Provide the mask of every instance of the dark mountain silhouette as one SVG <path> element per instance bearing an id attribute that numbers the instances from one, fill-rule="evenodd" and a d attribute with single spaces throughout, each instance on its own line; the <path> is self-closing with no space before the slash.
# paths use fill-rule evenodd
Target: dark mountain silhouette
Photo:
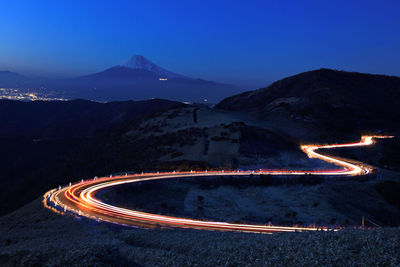
<path id="1" fill-rule="evenodd" d="M 73 150 L 75 158 L 82 154 L 95 152 L 94 150 L 82 151 L 81 147 L 85 148 L 87 143 L 91 143 L 95 147 L 100 145 L 94 140 L 103 134 L 114 131 L 126 123 L 131 123 L 153 113 L 184 105 L 178 102 L 156 99 L 155 100 L 100 103 L 82 100 L 49 102 L 34 101 L 36 102 L 0 101 L 0 145 L 2 153 L 0 155 L 0 204 L 0 215 L 6 213 L 40 196 L 45 189 L 46 184 L 65 183 L 65 179 L 70 179 L 70 171 L 80 173 L 79 168 L 97 163 L 87 162 L 83 165 L 79 164 L 73 165 L 65 170 L 66 162 Z M 109 149 L 111 151 L 116 149 L 103 147 L 103 153 Z M 83 163 L 78 158 L 76 162 Z M 96 155 L 101 157 L 106 155 Z"/>
<path id="2" fill-rule="evenodd" d="M 182 105 L 182 103 L 165 100 L 155 99 L 144 101 L 132 101 L 101 103 L 84 100 L 62 101 L 55 101 L 51 102 L 45 101 L 24 102 L 4 100 L 0 102 L 0 119 L 2 122 L 0 129 L 0 137 L 11 136 L 28 136 L 33 138 L 50 139 L 76 138 L 91 137 L 97 133 L 115 125 L 134 120 L 151 113 L 173 107 Z"/>
<path id="3" fill-rule="evenodd" d="M 215 108 L 237 111 L 251 112 L 260 118 L 266 118 L 273 114 L 301 122 L 305 125 L 321 133 L 339 137 L 348 134 L 354 134 L 358 135 L 363 132 L 374 131 L 400 131 L 399 117 L 400 113 L 398 106 L 400 99 L 400 77 L 366 74 L 325 69 L 321 69 L 303 73 L 280 80 L 267 87 L 254 91 L 250 91 L 229 97 L 217 104 Z"/>

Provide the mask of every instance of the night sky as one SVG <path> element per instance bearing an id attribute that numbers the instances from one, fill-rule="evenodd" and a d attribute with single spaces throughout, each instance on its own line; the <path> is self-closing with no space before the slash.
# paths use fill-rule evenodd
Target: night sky
<path id="1" fill-rule="evenodd" d="M 198 1 L 81 1 L 65 0 L 33 1 L 1 0 L 0 5 L 0 70 L 11 70 L 27 75 L 55 77 L 63 77 L 93 73 L 123 62 L 134 54 L 140 54 L 164 68 L 184 75 L 233 84 L 250 89 L 267 85 L 274 80 L 297 73 L 322 67 L 381 74 L 400 75 L 400 0 L 354 1 L 345 0 L 329 1 L 320 0 L 300 1 L 210 1 L 206 0 Z"/>

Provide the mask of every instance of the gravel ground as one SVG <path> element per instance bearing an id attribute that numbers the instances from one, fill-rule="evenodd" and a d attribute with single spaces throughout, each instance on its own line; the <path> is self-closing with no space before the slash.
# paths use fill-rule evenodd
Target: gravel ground
<path id="1" fill-rule="evenodd" d="M 58 215 L 42 207 L 39 199 L 11 214 L 0 218 L 0 266 L 7 266 L 117 266 L 267 266 L 271 265 L 296 266 L 325 265 L 332 266 L 400 266 L 400 228 L 387 228 L 371 230 L 352 229 L 335 232 L 292 233 L 268 235 L 225 232 L 215 232 L 190 230 L 160 229 L 152 230 L 128 228 Z"/>

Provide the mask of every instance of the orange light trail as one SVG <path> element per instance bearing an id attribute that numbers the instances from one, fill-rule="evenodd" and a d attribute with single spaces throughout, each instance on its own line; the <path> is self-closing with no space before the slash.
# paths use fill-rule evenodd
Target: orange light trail
<path id="1" fill-rule="evenodd" d="M 267 174 L 272 175 L 314 175 L 337 176 L 349 176 L 364 175 L 371 172 L 372 168 L 365 164 L 361 163 L 353 163 L 349 161 L 332 156 L 323 155 L 316 151 L 320 149 L 327 149 L 353 147 L 368 146 L 373 144 L 375 138 L 390 138 L 393 136 L 363 136 L 360 142 L 344 144 L 320 145 L 305 145 L 300 148 L 311 158 L 316 158 L 336 165 L 342 167 L 338 169 L 322 170 L 284 170 L 232 171 L 202 171 L 155 173 L 146 173 L 129 175 L 104 177 L 79 182 L 79 183 L 48 191 L 43 197 L 43 203 L 45 207 L 60 214 L 73 214 L 85 217 L 99 221 L 105 221 L 127 226 L 154 227 L 158 226 L 212 230 L 267 233 L 305 231 L 328 230 L 328 227 L 318 227 L 312 226 L 308 227 L 260 225 L 220 222 L 204 220 L 199 220 L 162 215 L 155 214 L 122 208 L 107 204 L 95 198 L 96 193 L 105 188 L 123 184 L 154 180 L 168 179 L 190 177 L 223 176 L 231 175 L 242 176 Z M 338 228 L 329 230 L 338 230 Z"/>

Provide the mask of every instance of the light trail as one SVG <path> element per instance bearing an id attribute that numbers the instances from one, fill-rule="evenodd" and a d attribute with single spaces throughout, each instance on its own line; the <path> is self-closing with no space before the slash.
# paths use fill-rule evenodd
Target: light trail
<path id="1" fill-rule="evenodd" d="M 375 138 L 390 138 L 393 136 L 363 136 L 360 142 L 344 144 L 320 145 L 305 145 L 300 148 L 311 158 L 316 158 L 339 166 L 342 168 L 327 170 L 269 170 L 247 171 L 202 171 L 155 173 L 138 174 L 106 177 L 82 181 L 78 183 L 49 191 L 44 196 L 43 203 L 45 207 L 60 214 L 73 214 L 85 217 L 99 221 L 103 221 L 128 226 L 135 226 L 151 228 L 159 226 L 166 227 L 173 227 L 212 230 L 266 233 L 284 232 L 305 231 L 328 230 L 327 227 L 311 227 L 259 225 L 221 222 L 203 220 L 199 220 L 155 214 L 122 208 L 107 204 L 95 198 L 96 193 L 105 188 L 123 184 L 155 180 L 191 177 L 222 176 L 232 175 L 237 176 L 247 176 L 251 174 L 258 175 L 264 174 L 275 175 L 314 175 L 337 176 L 348 176 L 365 175 L 372 171 L 371 167 L 362 163 L 354 163 L 337 157 L 324 155 L 316 152 L 320 149 L 328 149 L 367 146 L 372 145 Z M 337 228 L 329 230 L 339 230 Z"/>

